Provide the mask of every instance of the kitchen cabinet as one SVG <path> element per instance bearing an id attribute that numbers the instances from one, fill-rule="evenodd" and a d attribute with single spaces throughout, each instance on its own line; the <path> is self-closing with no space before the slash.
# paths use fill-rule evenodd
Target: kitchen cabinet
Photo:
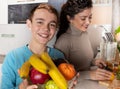
<path id="1" fill-rule="evenodd" d="M 8 0 L 8 5 L 12 5 L 16 4 L 14 5 L 19 4 L 30 4 L 35 3 L 48 2 L 48 0 Z"/>

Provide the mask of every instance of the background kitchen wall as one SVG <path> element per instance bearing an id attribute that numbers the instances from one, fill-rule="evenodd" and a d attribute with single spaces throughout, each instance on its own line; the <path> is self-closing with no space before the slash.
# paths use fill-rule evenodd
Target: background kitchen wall
<path id="1" fill-rule="evenodd" d="M 111 15 L 112 11 L 112 5 L 111 3 L 105 4 L 107 3 L 103 4 L 105 3 L 96 3 L 98 4 L 94 4 L 93 11 L 93 18 L 92 23 L 95 24 L 111 24 L 111 18 L 112 16 L 111 17 L 112 13 Z M 0 14 L 1 12 L 0 17 L 0 24 L 7 24 L 8 22 L 8 5 L 23 4 L 27 3 L 25 2 L 16 2 L 19 1 L 28 1 L 26 0 L 0 0 Z M 64 2 L 65 4 L 66 0 L 33 0 L 36 2 L 29 2 L 31 3 L 40 2 L 45 1 L 43 2 L 48 2 L 48 3 L 53 5 L 55 8 L 56 6 L 56 8 L 60 13 L 60 9 Z M 113 1 L 111 0 L 107 0 L 108 1 Z M 96 1 L 94 0 L 93 0 L 94 2 Z M 99 1 L 101 0 L 96 0 Z M 104 1 L 106 1 L 104 0 L 102 0 Z"/>
<path id="2" fill-rule="evenodd" d="M 30 36 L 29 31 L 25 24 L 8 24 L 8 5 L 12 4 L 23 4 L 27 3 L 25 2 L 30 0 L 27 0 L 0 0 L 0 80 L 1 78 L 1 65 L 5 56 L 9 50 L 13 49 L 28 43 L 29 41 Z M 101 27 L 103 26 L 110 31 L 111 29 L 111 19 L 112 5 L 110 4 L 106 4 L 103 3 L 99 4 L 95 4 L 93 8 L 93 16 L 92 23 L 93 27 Z M 52 4 L 60 13 L 60 9 L 64 2 L 65 4 L 66 0 L 34 0 L 31 2 L 29 3 L 42 2 L 40 1 L 49 2 L 47 3 Z M 48 45 L 52 46 L 54 43 L 56 39 L 56 37 L 53 38 L 53 39 Z M 95 2 L 98 1 L 102 1 L 100 0 L 94 0 Z M 18 3 L 17 1 L 18 1 L 20 2 Z M 106 0 L 101 0 L 104 1 Z M 25 1 L 23 2 L 20 1 Z M 1 79 L 0 81 L 1 83 Z"/>
<path id="3" fill-rule="evenodd" d="M 26 4 L 27 4 L 39 2 L 49 2 L 47 3 L 52 4 L 60 13 L 60 9 L 64 2 L 65 4 L 66 0 L 33 0 L 32 2 L 28 0 L 0 0 L 0 44 L 1 42 L 0 47 L 0 55 L 5 55 L 8 51 L 12 49 L 20 46 L 27 42 L 28 42 L 28 38 L 26 36 L 30 37 L 29 36 L 29 35 L 24 36 L 25 38 L 23 41 L 22 37 L 23 39 L 22 35 L 25 34 L 27 34 L 28 30 L 29 31 L 27 27 L 26 28 L 25 24 L 8 24 L 8 5 Z M 92 25 L 96 26 L 95 27 L 103 25 L 104 26 L 109 30 L 111 30 L 111 18 L 112 6 L 111 4 L 97 3 L 98 4 L 94 4 L 93 11 Z M 53 45 L 55 40 L 55 37 L 50 44 L 51 45 Z M 7 46 L 8 42 L 11 45 Z M 1 56 L 0 59 L 1 61 Z M 96 0 L 98 1 L 100 0 Z M 17 2 L 18 1 L 20 2 Z M 24 2 L 21 2 L 22 1 Z M 16 42 L 18 43 L 15 43 Z M 3 59 L 3 56 L 2 57 Z"/>

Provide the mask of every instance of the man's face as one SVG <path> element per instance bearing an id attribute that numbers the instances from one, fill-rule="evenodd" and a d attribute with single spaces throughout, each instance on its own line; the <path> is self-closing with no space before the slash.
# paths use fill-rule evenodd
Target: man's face
<path id="1" fill-rule="evenodd" d="M 30 24 L 28 25 L 32 32 L 32 39 L 33 39 L 37 42 L 41 44 L 47 44 L 49 40 L 51 40 L 54 35 L 56 31 L 57 23 L 57 18 L 54 14 L 49 12 L 48 10 L 44 9 L 37 9 L 34 13 L 32 19 L 32 21 L 28 22 Z"/>

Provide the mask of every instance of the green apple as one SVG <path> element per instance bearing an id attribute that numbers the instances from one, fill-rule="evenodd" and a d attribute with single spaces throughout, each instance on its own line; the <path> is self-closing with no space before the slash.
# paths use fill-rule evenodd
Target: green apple
<path id="1" fill-rule="evenodd" d="M 45 85 L 45 89 L 59 89 L 59 88 L 53 80 L 48 80 L 50 81 L 47 81 Z"/>

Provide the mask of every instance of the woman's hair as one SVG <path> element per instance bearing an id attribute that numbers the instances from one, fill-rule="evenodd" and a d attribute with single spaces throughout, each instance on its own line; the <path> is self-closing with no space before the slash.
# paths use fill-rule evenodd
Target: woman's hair
<path id="1" fill-rule="evenodd" d="M 60 16 L 60 23 L 59 30 L 57 36 L 57 38 L 60 38 L 58 37 L 67 31 L 65 30 L 67 30 L 69 26 L 69 22 L 67 18 L 67 14 L 70 18 L 74 18 L 75 15 L 83 11 L 88 8 L 92 8 L 93 7 L 92 4 L 92 0 L 67 0 L 67 2 L 62 6 Z"/>
<path id="2" fill-rule="evenodd" d="M 49 11 L 49 12 L 54 14 L 57 18 L 57 21 L 59 17 L 58 14 L 57 10 L 52 6 L 46 3 L 42 3 L 32 9 L 29 16 L 29 18 L 32 22 L 32 18 L 34 14 L 34 12 L 38 9 L 45 9 Z"/>

